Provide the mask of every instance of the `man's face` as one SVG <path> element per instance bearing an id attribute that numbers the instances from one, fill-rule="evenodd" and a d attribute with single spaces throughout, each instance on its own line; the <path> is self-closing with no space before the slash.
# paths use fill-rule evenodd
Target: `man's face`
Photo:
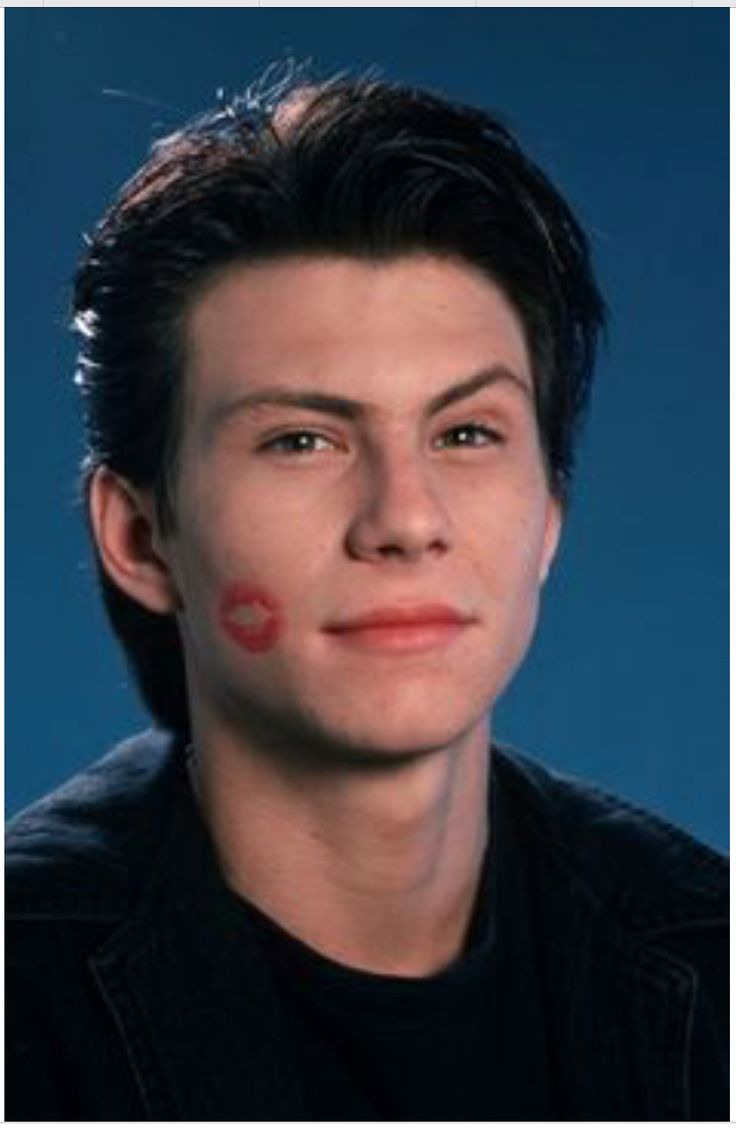
<path id="1" fill-rule="evenodd" d="M 414 255 L 380 263 L 337 257 L 291 258 L 228 270 L 199 297 L 188 318 L 185 419 L 175 497 L 176 532 L 164 545 L 183 605 L 180 617 L 194 711 L 241 727 L 268 725 L 272 739 L 293 747 L 315 745 L 317 753 L 387 760 L 447 746 L 478 726 L 520 662 L 534 628 L 540 584 L 556 546 L 560 514 L 547 488 L 534 411 L 530 363 L 520 321 L 500 290 L 461 261 Z"/>

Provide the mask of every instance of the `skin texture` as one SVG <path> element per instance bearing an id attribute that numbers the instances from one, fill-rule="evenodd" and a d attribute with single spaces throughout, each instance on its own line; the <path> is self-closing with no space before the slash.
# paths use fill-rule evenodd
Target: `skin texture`
<path id="1" fill-rule="evenodd" d="M 229 269 L 199 297 L 188 316 L 184 430 L 175 492 L 176 532 L 162 537 L 149 499 L 102 472 L 93 487 L 92 513 L 107 570 L 144 606 L 177 614 L 186 658 L 202 808 L 229 883 L 294 933 L 331 958 L 368 970 L 412 976 L 434 972 L 458 954 L 469 919 L 487 836 L 486 801 L 490 712 L 526 652 L 536 622 L 540 590 L 559 540 L 560 509 L 548 490 L 535 416 L 529 356 L 518 314 L 494 284 L 461 261 L 414 255 L 378 263 L 345 258 L 295 258 Z M 278 636 L 266 651 L 248 653 L 221 621 L 223 599 L 234 582 L 263 586 L 278 603 Z M 407 612 L 428 604 L 450 607 L 459 618 L 454 628 L 347 637 L 334 632 L 368 611 L 391 607 Z"/>

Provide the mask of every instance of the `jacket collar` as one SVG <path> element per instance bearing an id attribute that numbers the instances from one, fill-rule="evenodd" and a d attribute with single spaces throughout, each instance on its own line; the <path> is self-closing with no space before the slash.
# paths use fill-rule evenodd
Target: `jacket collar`
<path id="1" fill-rule="evenodd" d="M 728 859 L 666 821 L 584 781 L 543 766 L 505 744 L 494 749 L 492 767 L 505 789 L 506 806 L 517 814 L 523 830 L 534 837 L 534 846 L 545 851 L 593 910 L 598 910 L 628 933 L 646 941 L 683 928 L 728 922 Z"/>

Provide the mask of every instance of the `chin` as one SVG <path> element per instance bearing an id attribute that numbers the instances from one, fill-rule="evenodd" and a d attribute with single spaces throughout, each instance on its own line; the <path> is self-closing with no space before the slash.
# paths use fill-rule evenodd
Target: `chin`
<path id="1" fill-rule="evenodd" d="M 315 754 L 321 752 L 330 766 L 337 764 L 344 768 L 383 770 L 394 769 L 410 764 L 432 753 L 438 753 L 453 747 L 465 738 L 484 730 L 490 709 L 484 705 L 479 709 L 453 711 L 445 707 L 439 716 L 435 710 L 427 709 L 422 716 L 410 716 L 404 711 L 393 709 L 367 721 L 365 717 L 342 717 L 336 722 L 323 722 L 318 729 L 320 744 L 315 740 Z"/>
<path id="2" fill-rule="evenodd" d="M 366 670 L 360 680 L 352 675 L 348 686 L 343 677 L 331 676 L 318 688 L 312 685 L 293 694 L 294 729 L 305 731 L 313 737 L 315 757 L 321 748 L 335 758 L 342 754 L 344 763 L 349 763 L 348 757 L 365 766 L 395 767 L 416 758 L 453 747 L 461 741 L 485 730 L 495 696 L 502 688 L 507 671 L 495 656 L 458 669 L 429 667 L 423 662 L 402 669 Z"/>

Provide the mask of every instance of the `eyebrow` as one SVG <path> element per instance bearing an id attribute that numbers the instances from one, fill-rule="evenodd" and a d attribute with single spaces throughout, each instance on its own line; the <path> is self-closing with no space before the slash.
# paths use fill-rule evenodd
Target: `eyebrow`
<path id="1" fill-rule="evenodd" d="M 265 407 L 281 407 L 298 408 L 325 413 L 353 422 L 365 417 L 375 406 L 325 392 L 277 386 L 237 397 L 214 406 L 207 415 L 206 430 L 209 435 L 236 414 Z M 447 407 L 472 396 L 483 389 L 505 382 L 511 384 L 523 393 L 525 398 L 533 402 L 533 392 L 528 383 L 505 365 L 495 365 L 483 369 L 460 381 L 433 397 L 426 406 L 425 414 L 430 417 Z"/>

